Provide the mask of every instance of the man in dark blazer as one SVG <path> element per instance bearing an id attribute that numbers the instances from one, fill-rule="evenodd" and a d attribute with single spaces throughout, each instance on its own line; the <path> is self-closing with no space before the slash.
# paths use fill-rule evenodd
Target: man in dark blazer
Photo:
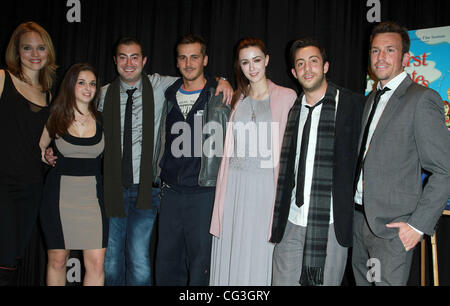
<path id="1" fill-rule="evenodd" d="M 358 141 L 364 97 L 326 81 L 326 76 L 329 66 L 324 49 L 312 40 L 306 39 L 294 42 L 291 48 L 292 73 L 299 81 L 304 93 L 299 96 L 290 113 L 284 138 L 280 162 L 280 169 L 272 229 L 271 242 L 277 243 L 274 251 L 273 274 L 273 285 L 340 285 L 345 271 L 348 249 L 352 243 L 353 195 L 354 172 L 356 167 Z"/>
<path id="2" fill-rule="evenodd" d="M 444 112 L 442 100 L 435 91 L 414 83 L 404 70 L 410 59 L 409 52 L 410 41 L 407 30 L 392 22 L 385 22 L 376 26 L 372 32 L 370 52 L 371 68 L 379 81 L 378 90 L 370 95 L 363 114 L 363 127 L 360 139 L 360 147 L 355 198 L 354 242 L 352 258 L 352 265 L 357 285 L 407 285 L 414 248 L 422 238 L 423 233 L 431 236 L 450 195 L 450 136 L 444 122 Z M 428 182 L 423 188 L 421 182 L 422 169 L 430 174 Z"/>

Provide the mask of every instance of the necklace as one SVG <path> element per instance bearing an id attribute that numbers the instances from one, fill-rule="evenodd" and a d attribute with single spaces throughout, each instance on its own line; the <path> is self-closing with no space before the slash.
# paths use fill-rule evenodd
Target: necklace
<path id="1" fill-rule="evenodd" d="M 264 89 L 264 91 L 260 93 L 254 93 L 256 92 L 252 91 L 252 88 L 249 83 L 247 90 L 248 94 L 248 97 L 250 101 L 250 106 L 252 109 L 252 121 L 255 122 L 256 122 L 256 118 L 255 109 L 253 105 L 253 100 L 260 101 L 264 100 L 263 98 L 269 93 L 269 89 L 268 87 Z"/>
<path id="2" fill-rule="evenodd" d="M 84 127 L 85 126 L 85 122 L 83 122 L 79 120 L 75 120 L 76 123 Z"/>
<path id="3" fill-rule="evenodd" d="M 250 97 L 249 96 L 249 100 L 252 112 L 251 119 L 251 121 L 256 122 L 256 117 L 253 103 L 253 99 Z"/>
<path id="4" fill-rule="evenodd" d="M 252 112 L 251 119 L 254 122 L 256 122 L 256 116 L 254 107 L 253 100 L 260 101 L 260 100 L 263 101 L 259 98 L 261 98 L 265 97 L 268 93 L 269 91 L 267 87 L 261 94 L 258 94 L 253 97 L 251 93 L 249 95 L 249 99 Z"/>
<path id="5" fill-rule="evenodd" d="M 91 116 L 89 114 L 87 115 L 79 115 L 79 117 L 77 118 L 75 118 L 75 122 L 83 127 L 84 127 Z"/>

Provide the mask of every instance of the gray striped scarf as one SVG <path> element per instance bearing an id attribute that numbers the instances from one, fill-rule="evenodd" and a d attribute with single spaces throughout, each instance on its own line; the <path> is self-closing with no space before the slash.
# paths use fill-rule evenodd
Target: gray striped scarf
<path id="1" fill-rule="evenodd" d="M 337 92 L 336 88 L 329 85 L 324 98 L 318 129 L 317 141 L 312 181 L 311 192 L 305 243 L 304 247 L 301 277 L 299 281 L 301 285 L 319 285 L 323 284 L 324 267 L 325 265 L 329 226 L 331 197 L 333 182 L 334 154 L 335 123 L 336 105 L 335 99 Z"/>

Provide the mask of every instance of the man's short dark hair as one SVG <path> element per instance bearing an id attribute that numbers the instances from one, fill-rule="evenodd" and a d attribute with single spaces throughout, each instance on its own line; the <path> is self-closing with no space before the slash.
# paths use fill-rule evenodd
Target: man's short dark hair
<path id="1" fill-rule="evenodd" d="M 370 38 L 370 50 L 372 47 L 372 43 L 376 35 L 384 33 L 396 33 L 400 35 L 402 40 L 402 54 L 409 53 L 410 47 L 410 40 L 407 29 L 394 22 L 388 21 L 379 24 L 374 27 Z"/>
<path id="2" fill-rule="evenodd" d="M 113 56 L 117 56 L 117 52 L 120 45 L 126 45 L 128 46 L 134 44 L 138 45 L 140 47 L 143 58 L 144 56 L 144 50 L 142 45 L 140 41 L 137 39 L 133 37 L 123 37 L 119 39 L 114 46 L 114 48 L 113 52 L 114 52 Z"/>
<path id="3" fill-rule="evenodd" d="M 324 65 L 328 60 L 325 48 L 320 45 L 316 40 L 309 38 L 303 38 L 305 39 L 300 39 L 295 41 L 292 45 L 290 49 L 290 55 L 291 63 L 292 67 L 295 67 L 295 57 L 298 50 L 301 49 L 312 46 L 318 48 L 321 54 Z"/>
<path id="4" fill-rule="evenodd" d="M 193 34 L 188 34 L 183 36 L 177 41 L 176 48 L 178 54 L 178 46 L 184 44 L 188 44 L 199 43 L 201 46 L 201 52 L 204 57 L 206 54 L 206 45 L 205 41 L 201 36 Z"/>

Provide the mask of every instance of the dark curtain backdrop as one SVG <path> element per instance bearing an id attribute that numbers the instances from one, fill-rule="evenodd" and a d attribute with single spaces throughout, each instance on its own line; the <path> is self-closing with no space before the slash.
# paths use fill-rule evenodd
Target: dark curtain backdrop
<path id="1" fill-rule="evenodd" d="M 273 80 L 286 86 L 295 87 L 296 83 L 291 79 L 286 55 L 289 43 L 298 38 L 308 36 L 318 39 L 326 47 L 331 63 L 329 78 L 338 84 L 360 92 L 364 89 L 367 60 L 368 36 L 373 25 L 366 20 L 368 8 L 365 0 L 182 0 L 81 0 L 81 23 L 69 23 L 66 18 L 67 11 L 66 0 L 40 0 L 30 1 L 16 0 L 2 3 L 0 23 L 0 45 L 3 55 L 11 33 L 18 24 L 24 21 L 33 20 L 41 24 L 52 36 L 57 53 L 57 61 L 60 66 L 59 77 L 73 63 L 87 61 L 97 68 L 102 84 L 110 81 L 116 76 L 112 59 L 112 44 L 124 35 L 138 37 L 143 43 L 145 52 L 149 59 L 146 68 L 147 72 L 175 75 L 174 45 L 178 37 L 188 32 L 200 34 L 206 39 L 210 60 L 208 68 L 209 73 L 232 78 L 233 49 L 240 38 L 247 36 L 256 36 L 266 42 L 271 58 L 269 69 L 270 76 Z M 395 1 L 381 0 L 381 20 L 394 20 L 412 29 L 449 25 L 450 2 L 445 0 L 403 0 Z M 4 55 L 0 63 L 4 64 Z"/>
<path id="2" fill-rule="evenodd" d="M 298 89 L 296 83 L 291 77 L 286 55 L 291 42 L 297 38 L 308 36 L 317 39 L 326 47 L 331 64 L 328 78 L 335 83 L 362 93 L 365 87 L 368 53 L 368 37 L 373 24 L 368 22 L 366 16 L 369 9 L 366 0 L 169 0 L 81 0 L 81 23 L 69 23 L 65 17 L 69 8 L 66 0 L 40 0 L 30 1 L 16 0 L 3 2 L 0 11 L 0 65 L 4 67 L 4 52 L 12 32 L 19 23 L 30 20 L 38 22 L 51 34 L 56 49 L 59 81 L 69 65 L 79 62 L 88 62 L 97 68 L 101 84 L 109 82 L 116 76 L 112 58 L 112 44 L 123 36 L 134 36 L 141 40 L 148 59 L 146 71 L 150 73 L 157 72 L 166 75 L 177 75 L 174 57 L 174 45 L 178 37 L 188 32 L 199 34 L 206 38 L 209 57 L 208 72 L 213 75 L 226 76 L 233 82 L 233 50 L 240 37 L 255 36 L 266 42 L 270 54 L 269 77 L 277 83 Z M 381 0 L 381 20 L 397 21 L 410 29 L 417 29 L 449 25 L 450 0 L 399 0 L 395 1 Z M 439 228 L 440 275 L 442 284 L 450 284 L 450 248 L 446 238 L 448 234 L 448 221 L 443 219 Z M 418 284 L 419 278 L 418 259 L 416 255 L 411 276 L 410 284 Z M 345 278 L 347 284 L 352 284 L 351 275 Z M 23 275 L 23 281 L 31 285 L 30 279 Z M 39 250 L 39 243 L 34 243 L 33 248 Z"/>

